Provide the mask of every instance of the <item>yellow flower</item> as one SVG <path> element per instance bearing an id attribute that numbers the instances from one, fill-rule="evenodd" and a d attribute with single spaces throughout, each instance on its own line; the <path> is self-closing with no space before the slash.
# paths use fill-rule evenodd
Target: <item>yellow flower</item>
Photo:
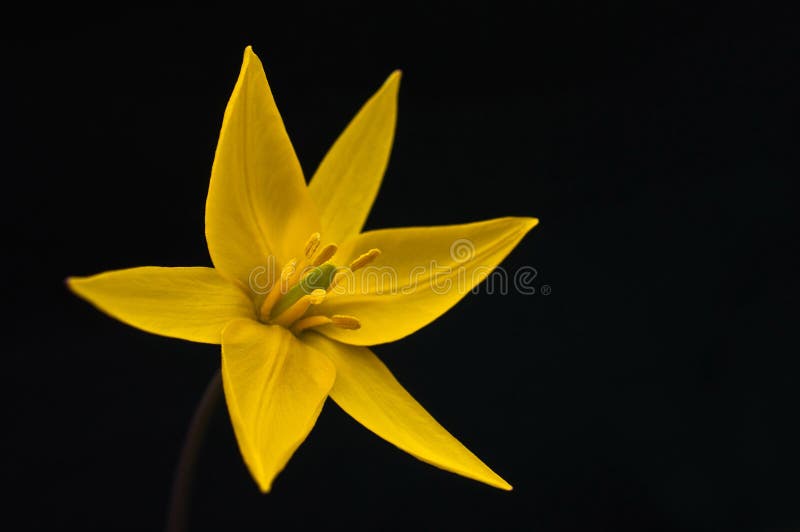
<path id="1" fill-rule="evenodd" d="M 378 190 L 389 156 L 394 133 L 400 72 L 394 72 L 354 118 L 329 151 L 308 186 L 277 109 L 259 59 L 248 46 L 237 83 L 226 109 L 212 170 L 205 217 L 207 243 L 214 267 L 140 267 L 67 280 L 73 291 L 113 317 L 151 333 L 222 346 L 222 378 L 226 401 L 242 456 L 261 490 L 265 493 L 312 428 L 328 395 L 369 430 L 419 459 L 443 469 L 507 490 L 512 487 L 452 436 L 416 402 L 368 347 L 406 337 L 443 314 L 502 260 L 538 221 L 532 218 L 505 218 L 460 225 L 395 229 L 360 232 Z"/>

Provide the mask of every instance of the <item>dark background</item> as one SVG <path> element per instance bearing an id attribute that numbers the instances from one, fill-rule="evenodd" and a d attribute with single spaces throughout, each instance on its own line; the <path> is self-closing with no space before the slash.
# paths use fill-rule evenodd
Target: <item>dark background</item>
<path id="1" fill-rule="evenodd" d="M 800 526 L 797 409 L 799 366 L 793 307 L 796 295 L 795 229 L 798 41 L 796 12 L 759 5 L 549 1 L 531 3 L 523 13 L 510 5 L 441 8 L 409 4 L 314 8 L 303 4 L 165 12 L 48 11 L 5 17 L 3 45 L 4 106 L 3 235 L 5 323 L 2 477 L 6 490 L 4 518 L 12 529 L 159 530 L 164 520 L 174 465 L 195 404 L 219 363 L 219 348 L 152 336 L 114 322 L 66 291 L 63 278 L 140 265 L 210 265 L 203 233 L 204 202 L 219 125 L 248 43 L 259 53 L 304 171 L 309 176 L 346 122 L 394 68 L 404 69 L 395 150 L 367 228 L 464 222 L 505 215 L 536 215 L 542 221 L 503 264 L 510 271 L 532 265 L 551 295 L 471 295 L 435 323 L 402 341 L 375 348 L 397 377 L 442 423 L 516 488 L 508 494 L 422 464 L 374 436 L 328 401 L 316 427 L 266 497 L 260 494 L 242 463 L 224 407 L 217 410 L 199 463 L 191 530 L 371 529 L 686 530 L 797 530 Z"/>

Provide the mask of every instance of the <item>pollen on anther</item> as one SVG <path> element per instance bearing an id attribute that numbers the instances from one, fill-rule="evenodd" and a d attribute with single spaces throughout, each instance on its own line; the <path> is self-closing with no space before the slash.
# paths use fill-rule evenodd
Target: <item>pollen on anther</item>
<path id="1" fill-rule="evenodd" d="M 345 329 L 356 330 L 361 328 L 361 324 L 359 320 L 353 316 L 341 315 L 332 315 L 331 318 L 331 324 L 340 328 Z"/>
<path id="2" fill-rule="evenodd" d="M 334 256 L 338 250 L 338 246 L 331 243 L 322 248 L 317 256 L 313 259 L 312 265 L 316 267 L 326 262 Z"/>
<path id="3" fill-rule="evenodd" d="M 350 265 L 350 270 L 354 271 L 363 267 L 375 260 L 381 253 L 380 249 L 374 248 L 361 255 L 353 261 Z"/>
<path id="4" fill-rule="evenodd" d="M 314 232 L 309 238 L 305 246 L 304 253 L 305 257 L 310 260 L 318 248 L 320 244 L 321 236 L 319 232 Z"/>

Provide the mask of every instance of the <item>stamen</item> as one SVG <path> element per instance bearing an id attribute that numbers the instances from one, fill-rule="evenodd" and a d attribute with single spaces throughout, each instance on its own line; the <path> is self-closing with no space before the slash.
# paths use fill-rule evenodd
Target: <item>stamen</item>
<path id="1" fill-rule="evenodd" d="M 338 246 L 335 244 L 327 244 L 319 253 L 315 259 L 313 260 L 312 265 L 316 267 L 326 262 L 335 255 L 338 250 Z"/>
<path id="2" fill-rule="evenodd" d="M 299 320 L 291 327 L 291 332 L 296 335 L 307 329 L 327 324 L 332 322 L 331 318 L 321 315 L 315 315 L 306 317 Z"/>
<path id="3" fill-rule="evenodd" d="M 325 290 L 329 285 L 337 268 L 329 262 L 318 267 L 312 268 L 302 280 L 284 292 L 281 297 L 274 305 L 271 309 L 271 316 L 278 316 L 298 301 L 302 297 L 310 294 L 316 289 Z"/>
<path id="4" fill-rule="evenodd" d="M 270 291 L 265 297 L 260 309 L 260 316 L 264 319 L 268 318 L 273 307 L 283 294 L 283 288 L 288 286 L 288 280 L 296 272 L 297 259 L 293 258 L 281 269 L 280 278 L 280 283 L 274 283 Z"/>
<path id="5" fill-rule="evenodd" d="M 315 289 L 309 294 L 301 297 L 297 301 L 271 321 L 273 324 L 285 327 L 288 327 L 300 318 L 301 318 L 312 304 L 320 304 L 325 298 L 326 292 L 322 289 Z"/>
<path id="6" fill-rule="evenodd" d="M 286 281 L 293 275 L 296 270 L 297 262 L 298 262 L 296 258 L 293 258 L 282 268 L 280 276 L 282 281 Z"/>
<path id="7" fill-rule="evenodd" d="M 305 316 L 311 305 L 317 305 L 323 302 L 331 291 L 343 282 L 347 276 L 373 262 L 382 252 L 374 247 L 351 262 L 349 268 L 338 267 L 330 261 L 338 251 L 338 245 L 330 243 L 320 249 L 321 236 L 319 232 L 314 232 L 308 239 L 304 248 L 304 255 L 299 259 L 293 258 L 282 267 L 278 279 L 272 279 L 271 288 L 264 298 L 259 308 L 259 318 L 262 322 L 276 325 L 290 329 L 293 334 L 298 335 L 307 329 L 327 325 L 349 330 L 361 329 L 361 321 L 354 316 L 344 315 L 317 315 Z"/>
<path id="8" fill-rule="evenodd" d="M 353 316 L 339 315 L 334 315 L 330 317 L 322 315 L 313 315 L 297 320 L 291 328 L 291 332 L 296 335 L 310 328 L 316 327 L 329 324 L 343 329 L 356 330 L 360 328 L 361 324 L 359 320 Z"/>
<path id="9" fill-rule="evenodd" d="M 356 318 L 352 316 L 342 315 L 332 315 L 331 318 L 331 324 L 340 328 L 354 330 L 360 329 L 361 325 L 360 321 Z"/>
<path id="10" fill-rule="evenodd" d="M 350 265 L 350 270 L 355 271 L 365 266 L 375 260 L 381 253 L 380 249 L 374 248 L 363 254 L 353 261 Z"/>
<path id="11" fill-rule="evenodd" d="M 321 236 L 319 232 L 314 232 L 309 238 L 306 244 L 304 253 L 306 258 L 310 260 L 313 256 L 319 246 L 320 242 Z"/>
<path id="12" fill-rule="evenodd" d="M 328 292 L 332 291 L 348 274 L 348 271 L 344 269 L 339 269 L 335 274 L 330 284 L 327 289 Z"/>

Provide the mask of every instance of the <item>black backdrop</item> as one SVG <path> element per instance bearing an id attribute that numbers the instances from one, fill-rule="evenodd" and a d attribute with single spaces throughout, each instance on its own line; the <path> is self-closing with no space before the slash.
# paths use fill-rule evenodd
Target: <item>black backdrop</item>
<path id="1" fill-rule="evenodd" d="M 5 134 L 2 211 L 5 326 L 2 467 L 10 529 L 156 530 L 162 527 L 173 468 L 196 401 L 219 363 L 218 348 L 152 336 L 112 321 L 66 291 L 63 278 L 136 265 L 210 265 L 203 234 L 204 201 L 219 125 L 247 43 L 259 54 L 307 176 L 354 112 L 394 68 L 404 69 L 395 150 L 368 228 L 455 223 L 506 215 L 534 215 L 542 221 L 503 264 L 509 270 L 536 267 L 538 294 L 471 295 L 438 321 L 407 339 L 375 349 L 405 385 L 443 424 L 516 487 L 507 494 L 424 465 L 378 439 L 328 402 L 314 431 L 277 480 L 273 493 L 262 497 L 243 466 L 224 407 L 217 409 L 199 464 L 191 523 L 193 530 L 367 529 L 694 530 L 793 530 L 800 525 L 797 414 L 800 367 L 789 310 L 796 296 L 796 233 L 791 225 L 795 194 L 797 20 L 793 12 L 725 3 L 674 5 L 532 1 L 526 13 L 505 5 L 441 8 L 400 4 L 357 8 L 290 6 L 119 13 L 67 10 L 6 17 L 3 49 Z"/>

